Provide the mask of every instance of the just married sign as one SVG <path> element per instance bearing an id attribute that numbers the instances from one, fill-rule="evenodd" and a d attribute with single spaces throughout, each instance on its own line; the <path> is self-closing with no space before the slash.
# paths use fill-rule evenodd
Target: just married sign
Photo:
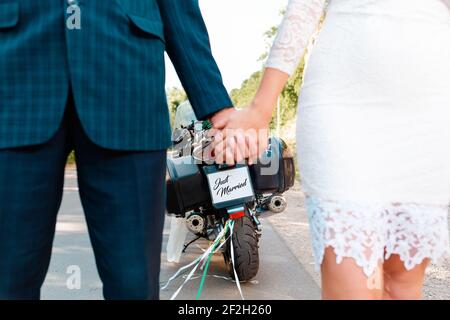
<path id="1" fill-rule="evenodd" d="M 254 194 L 248 169 L 247 167 L 242 167 L 240 168 L 232 169 L 208 174 L 207 176 L 213 203 L 216 207 L 222 204 L 233 202 L 233 201 L 243 199 L 243 202 L 247 202 L 249 198 L 252 198 Z"/>

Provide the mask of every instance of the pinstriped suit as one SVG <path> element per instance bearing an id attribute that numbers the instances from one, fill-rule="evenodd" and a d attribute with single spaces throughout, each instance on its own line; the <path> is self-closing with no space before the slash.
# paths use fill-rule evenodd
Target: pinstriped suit
<path id="1" fill-rule="evenodd" d="M 62 196 L 65 162 L 70 151 L 75 149 L 80 193 L 105 297 L 109 299 L 158 299 L 160 258 L 165 200 L 165 150 L 169 144 L 170 131 L 164 86 L 165 77 L 164 50 L 171 57 L 198 117 L 202 119 L 232 104 L 223 86 L 220 73 L 212 57 L 207 32 L 196 0 L 77 0 L 81 11 L 81 30 L 70 30 L 65 27 L 67 4 L 62 0 L 0 0 L 0 299 L 37 299 L 48 268 L 57 214 Z"/>

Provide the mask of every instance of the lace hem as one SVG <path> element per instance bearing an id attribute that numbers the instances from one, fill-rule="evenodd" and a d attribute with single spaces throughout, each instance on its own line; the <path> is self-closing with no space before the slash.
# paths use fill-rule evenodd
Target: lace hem
<path id="1" fill-rule="evenodd" d="M 352 258 L 369 278 L 374 272 L 378 264 L 393 254 L 397 254 L 403 262 L 406 269 L 410 270 L 428 258 L 433 262 L 438 262 L 446 256 L 450 256 L 450 250 L 448 224 L 448 209 L 447 205 L 439 206 L 434 206 L 409 203 L 396 203 L 369 205 L 347 202 L 323 200 L 316 197 L 307 196 L 306 201 L 311 231 L 313 250 L 317 267 L 319 267 L 323 260 L 325 248 L 332 247 L 337 257 L 337 264 L 341 263 L 344 258 Z"/>

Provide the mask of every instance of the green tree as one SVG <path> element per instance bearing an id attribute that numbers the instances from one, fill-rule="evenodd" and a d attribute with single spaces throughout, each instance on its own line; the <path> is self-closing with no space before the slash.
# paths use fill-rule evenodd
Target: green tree
<path id="1" fill-rule="evenodd" d="M 76 164 L 75 163 L 75 153 L 72 151 L 69 156 L 67 160 L 67 164 L 72 165 Z"/>
<path id="2" fill-rule="evenodd" d="M 281 113 L 280 117 L 282 126 L 289 122 L 292 122 L 296 115 L 298 101 L 299 89 L 301 87 L 304 64 L 303 60 L 290 79 L 282 92 L 280 97 Z M 263 72 L 263 65 L 260 70 L 254 73 L 246 80 L 242 84 L 240 88 L 233 89 L 230 94 L 234 104 L 238 107 L 245 107 L 251 102 L 259 86 Z M 264 33 L 265 37 L 267 50 L 260 56 L 259 61 L 264 63 L 268 56 L 270 48 L 278 31 L 278 27 L 274 26 Z M 271 123 L 272 130 L 275 126 L 275 113 Z M 283 16 L 284 11 L 280 12 Z"/>
<path id="3" fill-rule="evenodd" d="M 239 89 L 233 89 L 230 94 L 232 100 L 235 106 L 240 107 L 245 107 L 250 103 L 254 96 L 257 90 L 261 80 L 262 74 L 261 70 L 252 74 L 248 79 L 244 81 Z"/>
<path id="4" fill-rule="evenodd" d="M 186 92 L 182 89 L 175 87 L 171 87 L 173 88 L 168 89 L 166 93 L 168 104 L 171 120 L 172 124 L 175 114 L 176 110 L 180 104 L 184 102 L 188 99 L 187 96 Z"/>

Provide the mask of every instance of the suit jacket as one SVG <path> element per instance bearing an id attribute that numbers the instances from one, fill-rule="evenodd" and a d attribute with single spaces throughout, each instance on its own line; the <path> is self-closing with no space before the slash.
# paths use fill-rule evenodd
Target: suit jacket
<path id="1" fill-rule="evenodd" d="M 165 90 L 165 74 L 164 51 L 168 52 L 198 117 L 202 119 L 232 104 L 222 82 L 221 76 L 211 52 L 208 34 L 202 18 L 197 0 L 70 0 L 65 1 L 43 0 L 0 0 L 0 148 L 18 147 L 43 143 L 52 137 L 61 123 L 70 86 L 72 88 L 78 114 L 88 136 L 97 144 L 105 148 L 121 150 L 153 150 L 164 149 L 170 145 L 170 125 Z M 66 12 L 69 2 L 77 4 L 80 9 L 81 29 L 70 30 L 66 25 L 66 19 L 71 15 Z"/>

